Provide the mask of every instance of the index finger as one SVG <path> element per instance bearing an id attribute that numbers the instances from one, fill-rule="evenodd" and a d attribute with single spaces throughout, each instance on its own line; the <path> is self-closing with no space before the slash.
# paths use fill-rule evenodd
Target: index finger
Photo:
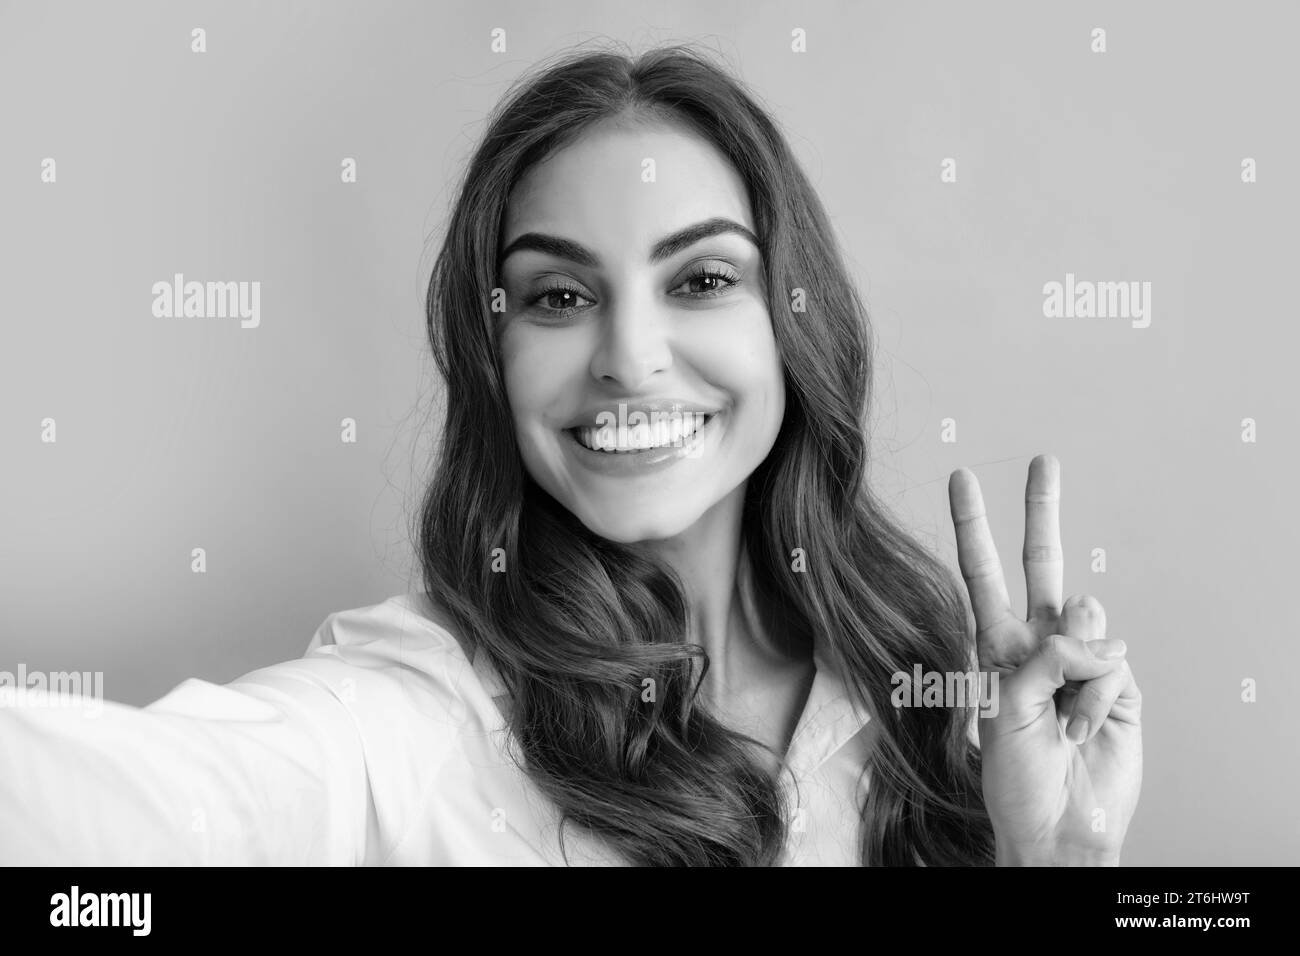
<path id="1" fill-rule="evenodd" d="M 962 468 L 951 473 L 949 487 L 950 506 L 957 544 L 959 568 L 966 583 L 976 621 L 976 640 L 988 630 L 1013 614 L 1000 560 L 992 538 L 978 481 L 969 469 Z"/>

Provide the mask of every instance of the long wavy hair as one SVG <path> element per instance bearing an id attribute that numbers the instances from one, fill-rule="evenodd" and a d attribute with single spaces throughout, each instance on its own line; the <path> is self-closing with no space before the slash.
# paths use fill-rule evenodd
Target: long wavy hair
<path id="1" fill-rule="evenodd" d="M 893 707 L 891 675 L 920 664 L 925 671 L 963 672 L 972 664 L 968 605 L 957 578 L 892 520 L 866 484 L 872 343 L 868 316 L 845 267 L 823 207 L 781 133 L 751 92 L 706 52 L 675 43 L 635 55 L 614 49 L 569 50 L 516 81 L 493 112 L 463 175 L 427 291 L 427 332 L 448 396 L 438 465 L 422 500 L 416 532 L 425 589 L 454 622 L 469 654 L 486 653 L 509 693 L 508 719 L 518 764 L 560 810 L 561 828 L 578 824 L 633 865 L 770 865 L 781 862 L 789 811 L 778 779 L 761 768 L 747 748 L 758 742 L 727 728 L 696 699 L 708 658 L 701 646 L 687 642 L 688 606 L 679 578 L 643 548 L 612 542 L 593 534 L 528 476 L 517 445 L 494 331 L 493 290 L 500 285 L 498 243 L 509 191 L 527 170 L 604 118 L 649 117 L 680 123 L 709 139 L 737 170 L 748 190 L 767 281 L 769 313 L 783 364 L 787 409 L 775 445 L 746 485 L 742 544 L 764 619 L 808 639 L 815 635 L 874 725 L 868 784 L 856 839 L 865 865 L 967 865 L 993 862 L 993 833 L 981 798 L 979 753 L 970 736 L 971 711 L 957 707 Z M 802 548 L 808 573 L 791 573 L 790 555 Z M 788 295 L 802 288 L 804 311 L 794 312 Z M 655 680 L 654 701 L 642 700 L 646 677 Z"/>

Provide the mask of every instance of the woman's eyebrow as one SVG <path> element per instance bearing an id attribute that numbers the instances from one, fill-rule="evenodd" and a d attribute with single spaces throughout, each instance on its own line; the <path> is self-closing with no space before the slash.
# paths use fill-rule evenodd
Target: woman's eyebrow
<path id="1" fill-rule="evenodd" d="M 756 248 L 760 247 L 758 239 L 746 226 L 725 217 L 714 217 L 685 227 L 658 240 L 651 249 L 649 260 L 651 264 L 661 262 L 687 247 L 706 238 L 725 233 L 735 233 L 748 239 Z M 577 242 L 557 236 L 535 232 L 529 232 L 521 235 L 509 244 L 498 259 L 501 265 L 514 252 L 530 249 L 566 259 L 590 268 L 600 268 L 601 262 L 597 255 Z"/>

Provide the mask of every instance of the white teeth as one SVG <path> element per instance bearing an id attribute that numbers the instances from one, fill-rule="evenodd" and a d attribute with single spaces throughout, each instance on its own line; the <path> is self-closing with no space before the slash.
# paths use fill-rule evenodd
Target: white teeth
<path id="1" fill-rule="evenodd" d="M 642 424 L 627 427 L 621 436 L 618 428 L 611 426 L 595 427 L 580 427 L 571 430 L 579 442 L 591 450 L 613 453 L 629 453 L 654 448 L 680 445 L 704 425 L 710 417 L 702 413 L 684 413 L 679 416 L 671 416 L 666 420 L 662 418 L 652 424 Z"/>

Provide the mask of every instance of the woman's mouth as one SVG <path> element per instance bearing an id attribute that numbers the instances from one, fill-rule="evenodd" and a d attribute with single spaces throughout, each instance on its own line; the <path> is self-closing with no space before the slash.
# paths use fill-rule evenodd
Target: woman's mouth
<path id="1" fill-rule="evenodd" d="M 714 417 L 713 413 L 686 413 L 672 416 L 670 421 L 660 420 L 654 423 L 622 428 L 612 426 L 596 427 L 579 427 L 565 430 L 580 444 L 591 451 L 608 454 L 637 454 L 666 448 L 684 446 Z"/>
<path id="2" fill-rule="evenodd" d="M 647 475 L 669 467 L 685 459 L 701 457 L 717 445 L 719 431 L 724 413 L 685 413 L 677 420 L 661 421 L 651 425 L 626 426 L 621 429 L 615 426 L 570 428 L 563 430 L 568 439 L 564 444 L 578 462 L 587 469 L 606 476 L 634 476 Z"/>

